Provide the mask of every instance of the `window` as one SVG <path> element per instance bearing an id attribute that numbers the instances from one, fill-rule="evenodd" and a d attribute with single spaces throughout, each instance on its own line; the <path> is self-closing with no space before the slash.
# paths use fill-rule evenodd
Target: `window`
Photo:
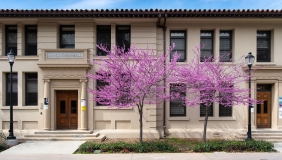
<path id="1" fill-rule="evenodd" d="M 101 45 L 105 46 L 109 51 L 111 48 L 111 26 L 109 25 L 101 25 L 97 26 L 97 45 L 103 44 Z M 107 53 L 98 48 L 97 49 L 97 55 L 100 56 L 106 56 L 107 54 Z"/>
<path id="2" fill-rule="evenodd" d="M 116 43 L 118 47 L 126 49 L 123 51 L 126 52 L 128 51 L 130 47 L 130 42 L 131 44 L 130 39 L 131 38 L 130 31 L 130 26 L 116 26 Z"/>
<path id="3" fill-rule="evenodd" d="M 229 104 L 224 104 L 227 102 L 226 99 L 221 99 L 222 104 L 219 104 L 219 117 L 231 117 L 232 115 L 232 105 L 230 105 L 230 101 Z M 223 98 L 225 97 L 227 97 L 225 98 L 230 97 L 229 102 L 230 100 L 231 102 L 234 93 L 233 92 L 233 84 L 226 82 L 228 83 L 223 83 L 221 84 L 224 89 L 225 87 L 225 91 L 227 92 L 221 91 L 223 92 L 219 93 L 219 96 Z M 224 97 L 223 97 L 220 95 L 224 95 Z"/>
<path id="4" fill-rule="evenodd" d="M 200 117 L 205 117 L 206 113 L 206 108 L 208 108 L 208 116 L 213 116 L 213 102 L 212 102 L 208 100 L 212 98 L 213 96 L 214 98 L 215 91 L 209 90 L 203 90 L 205 91 L 200 91 L 201 94 L 200 95 L 201 100 L 205 99 L 205 100 L 207 103 L 205 104 L 204 103 L 200 104 Z M 208 104 L 208 101 L 209 102 L 209 106 L 205 105 L 207 104 Z"/>
<path id="5" fill-rule="evenodd" d="M 223 105 L 219 104 L 219 117 L 228 117 L 232 116 L 232 106 L 228 106 L 224 107 Z"/>
<path id="6" fill-rule="evenodd" d="M 173 96 L 173 94 L 180 93 L 179 97 L 176 98 L 172 100 L 170 100 L 170 117 L 179 117 L 186 116 L 186 107 L 183 102 L 183 98 L 187 97 L 186 96 L 186 92 L 183 92 L 183 89 L 186 89 L 186 85 L 184 84 L 170 84 L 170 95 Z"/>
<path id="7" fill-rule="evenodd" d="M 37 55 L 37 26 L 26 26 L 25 29 L 25 55 Z"/>
<path id="8" fill-rule="evenodd" d="M 232 58 L 232 31 L 220 31 L 220 61 L 223 62 L 230 62 Z"/>
<path id="9" fill-rule="evenodd" d="M 13 99 L 12 101 L 13 105 L 17 106 L 18 104 L 18 77 L 17 73 L 12 73 L 12 95 Z M 10 73 L 6 73 L 6 104 L 7 106 L 10 105 L 10 90 L 11 92 L 10 87 Z"/>
<path id="10" fill-rule="evenodd" d="M 201 49 L 201 57 L 200 59 L 202 63 L 206 58 L 214 57 L 213 56 L 213 31 L 201 31 L 201 38 L 200 43 L 202 48 Z"/>
<path id="11" fill-rule="evenodd" d="M 17 55 L 17 26 L 15 25 L 11 26 L 7 25 L 6 28 L 5 36 L 6 38 L 5 37 L 6 41 L 6 51 L 5 55 L 7 55 L 8 51 L 9 53 L 12 48 L 12 52 L 16 55 Z"/>
<path id="12" fill-rule="evenodd" d="M 270 46 L 271 40 L 270 42 L 271 32 L 269 31 L 258 31 L 257 34 L 257 62 L 270 62 L 271 58 L 270 56 L 271 52 L 270 50 Z"/>
<path id="13" fill-rule="evenodd" d="M 173 57 L 174 52 L 177 51 L 178 55 L 179 53 L 180 55 L 179 61 L 181 62 L 185 62 L 186 60 L 186 31 L 171 31 L 170 34 L 170 45 L 172 46 L 173 42 L 175 44 L 175 48 L 172 51 L 170 57 L 171 60 Z"/>
<path id="14" fill-rule="evenodd" d="M 26 73 L 25 76 L 25 104 L 28 105 L 37 105 L 38 103 L 38 78 L 37 73 Z"/>
<path id="15" fill-rule="evenodd" d="M 121 105 L 125 105 L 125 106 L 129 103 L 131 103 L 131 98 L 130 94 L 131 86 L 131 75 L 126 73 L 118 73 L 114 75 L 112 75 L 116 81 L 119 81 L 119 84 L 115 86 L 119 88 L 118 89 L 119 92 L 115 94 L 119 97 L 115 102 L 115 104 Z"/>
<path id="16" fill-rule="evenodd" d="M 100 81 L 102 80 L 97 80 L 96 83 L 96 89 L 99 90 L 97 89 L 102 88 L 110 84 L 108 82 Z M 108 106 L 106 104 L 102 104 L 97 101 L 96 102 L 96 106 Z M 107 102 L 107 100 L 104 101 Z M 98 95 L 97 96 L 98 98 Z"/>
<path id="17" fill-rule="evenodd" d="M 69 26 L 60 26 L 60 48 L 75 48 L 75 26 L 73 25 Z"/>
<path id="18" fill-rule="evenodd" d="M 200 117 L 205 117 L 206 113 L 206 105 L 202 104 L 200 106 Z M 209 118 L 211 116 L 213 116 L 213 104 L 212 102 L 208 108 L 208 114 Z"/>

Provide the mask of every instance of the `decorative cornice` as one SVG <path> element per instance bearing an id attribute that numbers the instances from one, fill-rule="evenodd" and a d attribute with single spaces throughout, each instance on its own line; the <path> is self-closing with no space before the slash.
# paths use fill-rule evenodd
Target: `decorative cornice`
<path id="1" fill-rule="evenodd" d="M 282 18 L 282 10 L 252 10 L 248 9 L 238 10 L 225 10 L 227 9 L 219 10 L 211 10 L 201 9 L 197 10 L 185 9 L 164 9 L 166 10 L 158 9 L 134 9 L 136 10 L 130 9 L 105 9 L 97 10 L 99 9 L 84 10 L 80 9 L 80 10 L 76 9 L 64 10 L 55 9 L 45 10 L 41 9 L 29 10 L 7 9 L 0 9 L 0 17 L 7 18 L 154 18 L 165 17 L 190 18 L 190 17 L 207 18 L 215 17 L 222 18 Z"/>

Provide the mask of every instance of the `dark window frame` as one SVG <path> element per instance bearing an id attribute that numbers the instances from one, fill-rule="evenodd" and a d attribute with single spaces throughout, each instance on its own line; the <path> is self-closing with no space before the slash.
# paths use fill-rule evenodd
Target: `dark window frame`
<path id="1" fill-rule="evenodd" d="M 13 94 L 12 92 L 13 100 L 13 105 L 16 106 L 18 105 L 18 74 L 17 72 L 13 72 L 12 75 L 12 84 L 16 85 L 15 84 L 16 82 L 17 89 L 16 93 L 14 89 L 13 87 Z M 6 106 L 9 106 L 10 104 L 10 91 L 9 93 L 10 87 L 10 73 L 6 73 Z"/>
<path id="2" fill-rule="evenodd" d="M 172 57 L 175 51 L 184 51 L 184 59 L 180 59 L 177 61 L 181 62 L 185 62 L 187 59 L 186 55 L 187 53 L 186 54 L 187 46 L 186 47 L 187 39 L 187 31 L 185 30 L 171 30 L 170 33 L 170 44 L 172 47 L 172 39 L 184 39 L 184 49 L 173 49 L 170 55 L 170 59 L 174 58 Z M 184 33 L 184 37 L 180 36 L 171 36 L 172 33 Z M 178 45 L 176 44 L 175 44 L 176 46 Z"/>
<path id="3" fill-rule="evenodd" d="M 131 45 L 131 26 L 129 25 L 117 25 L 116 28 L 116 45 L 119 47 L 125 47 L 125 51 L 124 52 L 130 51 L 129 50 L 129 49 Z M 128 45 L 130 46 L 125 46 L 127 45 L 123 43 L 125 42 L 118 42 L 118 34 L 126 34 L 128 33 L 129 35 L 129 43 Z M 119 30 L 119 27 L 129 27 L 129 29 L 127 30 Z"/>
<path id="4" fill-rule="evenodd" d="M 213 111 L 214 113 L 214 103 L 211 103 L 208 109 L 208 117 L 213 117 L 214 115 Z M 202 104 L 200 104 L 200 117 L 205 117 L 206 107 L 206 105 Z"/>
<path id="5" fill-rule="evenodd" d="M 257 51 L 257 56 L 256 58 L 257 62 L 271 62 L 271 31 L 257 31 L 257 47 L 256 45 Z M 260 40 L 268 40 L 268 47 L 267 49 L 263 48 L 259 48 L 258 45 L 258 41 Z M 268 54 L 266 60 L 260 59 L 259 60 L 260 55 L 259 57 L 258 55 L 260 51 L 268 51 Z M 265 33 L 269 36 L 265 37 L 259 37 L 258 34 L 260 33 Z"/>
<path id="6" fill-rule="evenodd" d="M 36 56 L 37 54 L 37 40 L 36 43 L 28 43 L 28 40 L 27 35 L 30 33 L 36 33 L 36 38 L 37 36 L 37 32 L 38 30 L 37 25 L 26 25 L 25 28 L 25 55 L 28 56 Z M 36 50 L 34 51 L 32 50 L 31 54 L 30 51 L 31 49 L 29 48 L 33 48 L 33 49 L 35 48 L 31 46 L 36 46 Z M 33 27 L 36 27 L 36 29 L 29 29 Z"/>
<path id="7" fill-rule="evenodd" d="M 100 45 L 99 40 L 101 35 L 102 37 L 104 33 L 105 34 L 109 34 L 109 44 L 101 44 L 107 47 L 107 49 L 109 49 L 110 51 L 111 47 L 111 25 L 97 25 L 97 45 Z M 95 48 L 97 49 L 96 53 L 97 51 L 96 55 L 99 56 L 105 56 L 108 54 L 97 47 Z M 109 30 L 108 30 L 102 27 L 109 27 Z"/>
<path id="8" fill-rule="evenodd" d="M 75 47 L 75 25 L 60 25 L 60 36 L 59 34 L 60 40 L 60 48 L 68 48 L 66 49 L 71 48 L 69 49 L 73 48 L 74 49 Z M 74 43 L 72 44 L 62 44 L 62 35 L 64 34 L 74 34 Z M 64 26 L 65 27 L 73 27 L 74 29 L 73 31 L 63 31 Z"/>
<path id="9" fill-rule="evenodd" d="M 231 31 L 223 30 L 221 31 L 220 32 L 220 43 L 221 45 L 221 41 L 224 40 L 228 39 L 230 40 L 229 43 L 230 41 L 229 47 L 230 45 L 229 51 L 225 49 L 222 49 L 220 44 L 220 54 L 219 52 L 220 56 L 220 62 L 231 62 L 232 58 L 232 46 L 233 48 L 232 43 L 232 34 L 233 32 Z M 222 60 L 222 57 L 224 57 L 224 55 L 221 55 L 221 52 L 224 52 L 224 54 L 228 53 L 229 55 L 229 59 L 228 61 Z M 229 34 L 228 38 L 227 36 L 221 36 L 221 33 L 229 33 Z"/>
<path id="10" fill-rule="evenodd" d="M 201 51 L 200 62 L 204 62 L 204 57 L 202 57 L 202 52 L 205 51 L 211 51 L 211 55 L 210 56 L 214 57 L 214 30 L 201 30 L 200 36 Z M 202 40 L 204 39 L 210 39 L 212 40 L 211 49 L 202 48 Z M 201 34 L 204 33 L 211 33 L 211 36 L 202 36 Z"/>
<path id="11" fill-rule="evenodd" d="M 8 43 L 8 34 L 11 33 L 16 33 L 16 37 L 17 35 L 17 25 L 6 25 L 5 28 L 5 53 L 6 51 L 5 56 L 10 52 L 11 48 L 12 50 L 12 51 L 16 56 L 17 54 L 17 42 L 15 43 Z M 16 29 L 8 29 L 12 27 L 16 27 Z M 12 45 L 12 47 L 9 46 Z"/>
<path id="12" fill-rule="evenodd" d="M 37 106 L 38 104 L 38 73 L 25 73 L 25 105 L 28 106 Z M 35 92 L 28 92 L 28 83 L 31 81 L 36 81 L 36 83 L 37 91 Z M 36 79 L 34 79 L 34 77 L 36 74 Z"/>
<path id="13" fill-rule="evenodd" d="M 171 104 L 175 101 L 178 101 L 176 100 L 170 100 L 170 117 L 186 117 L 186 107 L 187 109 L 186 105 L 185 105 L 182 103 L 178 103 L 179 105 L 179 107 L 183 107 L 183 114 L 172 114 L 172 109 L 173 105 Z M 186 85 L 184 84 L 179 85 L 176 83 L 171 83 L 170 86 L 170 95 L 173 90 L 175 90 L 172 88 L 176 86 L 174 85 L 181 87 L 181 85 Z M 182 96 L 186 96 L 186 92 L 182 92 L 181 91 Z M 180 90 L 182 91 L 182 89 L 178 90 L 177 88 L 176 91 L 180 91 Z M 185 88 L 186 90 L 186 86 L 184 86 Z"/>

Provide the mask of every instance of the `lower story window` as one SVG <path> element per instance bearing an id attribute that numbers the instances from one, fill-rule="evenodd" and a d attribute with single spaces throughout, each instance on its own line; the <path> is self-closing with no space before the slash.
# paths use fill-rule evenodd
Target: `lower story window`
<path id="1" fill-rule="evenodd" d="M 213 104 L 212 102 L 210 106 L 207 106 L 203 104 L 200 105 L 200 117 L 205 117 L 206 113 L 206 109 L 208 109 L 208 116 L 210 116 L 208 117 L 213 116 Z"/>
<path id="2" fill-rule="evenodd" d="M 18 74 L 16 73 L 12 73 L 12 104 L 16 106 L 18 105 Z M 6 105 L 9 106 L 10 104 L 10 96 L 11 90 L 10 83 L 11 85 L 10 80 L 11 80 L 10 77 L 10 73 L 6 73 Z"/>
<path id="3" fill-rule="evenodd" d="M 170 92 L 171 96 L 175 97 L 174 94 L 179 93 L 179 96 L 170 100 L 170 117 L 185 117 L 186 115 L 186 107 L 183 102 L 183 98 L 187 97 L 186 96 L 186 93 L 184 92 L 186 88 L 187 87 L 183 84 L 170 84 Z"/>
<path id="4" fill-rule="evenodd" d="M 38 101 L 38 90 L 37 73 L 26 73 L 25 76 L 25 86 L 26 84 L 25 93 L 25 104 L 28 105 L 37 105 Z"/>

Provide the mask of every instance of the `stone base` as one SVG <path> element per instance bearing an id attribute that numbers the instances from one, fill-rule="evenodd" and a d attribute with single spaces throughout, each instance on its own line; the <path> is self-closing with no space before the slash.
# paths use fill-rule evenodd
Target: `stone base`
<path id="1" fill-rule="evenodd" d="M 16 139 L 7 139 L 6 141 L 5 139 L 5 144 L 9 146 L 14 146 L 18 144 L 18 140 Z"/>

